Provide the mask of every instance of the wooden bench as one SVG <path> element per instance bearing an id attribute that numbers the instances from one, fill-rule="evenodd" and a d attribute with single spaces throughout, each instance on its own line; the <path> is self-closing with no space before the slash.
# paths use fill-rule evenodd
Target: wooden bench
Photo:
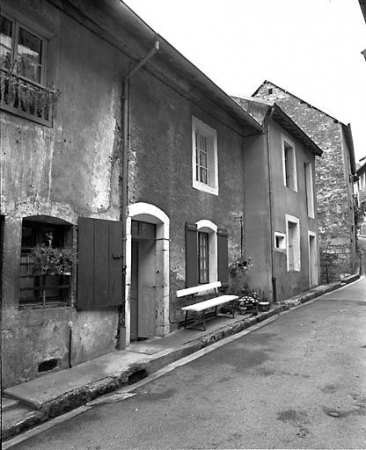
<path id="1" fill-rule="evenodd" d="M 215 315 L 217 315 L 217 307 L 225 304 L 229 304 L 238 299 L 240 297 L 233 295 L 221 295 L 211 299 L 202 301 L 182 308 L 182 311 L 185 311 L 185 322 L 184 329 L 187 325 L 188 312 L 191 311 L 197 313 L 201 312 L 202 314 L 203 331 L 207 330 L 206 329 L 205 318 L 205 313 L 207 309 L 215 308 Z M 195 295 L 200 294 L 213 290 L 215 294 L 218 294 L 218 290 L 221 286 L 221 281 L 211 283 L 192 287 L 180 290 L 175 293 L 178 298 L 185 297 L 189 297 L 193 298 Z M 233 305 L 229 305 L 231 306 L 232 318 L 236 317 L 235 316 L 235 310 Z"/>

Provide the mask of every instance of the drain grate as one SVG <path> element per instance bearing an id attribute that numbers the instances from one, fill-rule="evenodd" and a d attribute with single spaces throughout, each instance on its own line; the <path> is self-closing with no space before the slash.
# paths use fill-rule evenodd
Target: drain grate
<path id="1" fill-rule="evenodd" d="M 43 373 L 52 370 L 58 366 L 58 361 L 56 358 L 52 358 L 54 359 L 51 359 L 44 361 L 38 365 L 38 373 Z"/>

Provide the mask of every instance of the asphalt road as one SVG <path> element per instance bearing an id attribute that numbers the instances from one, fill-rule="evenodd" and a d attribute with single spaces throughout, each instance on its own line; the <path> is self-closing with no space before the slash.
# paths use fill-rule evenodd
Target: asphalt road
<path id="1" fill-rule="evenodd" d="M 135 396 L 117 403 L 100 405 L 13 448 L 17 450 L 82 449 L 96 450 L 119 449 L 232 449 L 274 448 L 309 449 L 337 449 L 366 448 L 366 280 L 364 279 L 338 291 L 329 294 L 314 302 L 292 310 L 275 321 L 200 358 L 136 390 Z"/>

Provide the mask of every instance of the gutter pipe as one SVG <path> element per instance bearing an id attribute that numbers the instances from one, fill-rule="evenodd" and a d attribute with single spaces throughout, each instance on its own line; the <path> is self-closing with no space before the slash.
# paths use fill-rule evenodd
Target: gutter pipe
<path id="1" fill-rule="evenodd" d="M 154 46 L 145 57 L 142 58 L 138 64 L 129 71 L 122 81 L 122 101 L 123 105 L 122 110 L 122 127 L 123 137 L 122 160 L 122 175 L 121 198 L 121 214 L 120 218 L 122 225 L 122 265 L 123 263 L 122 274 L 123 304 L 119 306 L 119 321 L 117 341 L 119 350 L 120 349 L 124 348 L 123 329 L 125 326 L 125 317 L 124 310 L 126 298 L 125 299 L 126 285 L 126 270 L 127 266 L 126 262 L 126 242 L 127 238 L 126 227 L 127 216 L 128 196 L 129 157 L 130 143 L 129 125 L 130 119 L 130 80 L 133 75 L 151 59 L 160 48 L 160 44 L 159 41 L 155 41 Z"/>
<path id="2" fill-rule="evenodd" d="M 270 112 L 265 119 L 264 126 L 266 134 L 266 140 L 267 162 L 268 178 L 269 200 L 270 229 L 270 240 L 271 250 L 270 248 L 271 255 L 270 262 L 271 266 L 270 268 L 272 287 L 272 299 L 275 304 L 277 300 L 276 277 L 274 271 L 274 243 L 273 206 L 273 191 L 272 187 L 271 164 L 270 144 L 269 131 L 269 124 L 275 112 L 275 108 L 272 106 Z"/>

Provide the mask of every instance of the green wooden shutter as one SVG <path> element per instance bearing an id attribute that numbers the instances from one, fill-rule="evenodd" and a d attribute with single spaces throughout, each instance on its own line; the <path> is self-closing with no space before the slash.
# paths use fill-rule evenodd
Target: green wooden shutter
<path id="1" fill-rule="evenodd" d="M 218 228 L 217 233 L 217 241 L 218 273 L 218 280 L 221 281 L 223 287 L 228 287 L 229 283 L 228 262 L 228 233 L 226 229 Z"/>
<path id="2" fill-rule="evenodd" d="M 122 304 L 123 297 L 122 282 L 122 224 L 118 222 L 86 218 L 79 218 L 78 243 L 78 279 L 77 308 L 86 310 L 118 305 Z"/>
<path id="3" fill-rule="evenodd" d="M 190 287 L 198 285 L 198 255 L 197 228 L 196 224 L 186 223 L 185 231 L 186 243 L 186 250 L 185 254 L 186 258 L 186 287 Z"/>

